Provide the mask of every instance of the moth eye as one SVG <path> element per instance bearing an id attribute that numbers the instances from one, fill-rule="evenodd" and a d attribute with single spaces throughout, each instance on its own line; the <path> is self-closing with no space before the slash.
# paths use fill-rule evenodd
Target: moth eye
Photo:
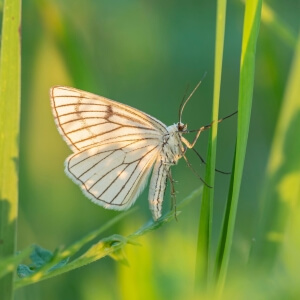
<path id="1" fill-rule="evenodd" d="M 177 125 L 178 131 L 183 132 L 181 131 L 185 131 L 187 127 L 187 125 L 182 123 L 177 123 Z"/>

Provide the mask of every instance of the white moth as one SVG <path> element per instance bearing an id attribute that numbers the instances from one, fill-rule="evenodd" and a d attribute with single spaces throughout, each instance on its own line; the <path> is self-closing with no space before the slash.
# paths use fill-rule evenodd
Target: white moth
<path id="1" fill-rule="evenodd" d="M 73 88 L 62 86 L 54 86 L 50 91 L 52 110 L 58 130 L 73 152 L 65 161 L 65 173 L 82 188 L 83 193 L 95 203 L 108 209 L 125 210 L 131 206 L 144 188 L 151 170 L 153 168 L 149 191 L 149 206 L 155 221 L 161 216 L 163 198 L 166 187 L 167 177 L 172 182 L 170 167 L 176 164 L 179 159 L 184 156 L 185 150 L 194 146 L 201 132 L 211 126 L 204 126 L 199 129 L 193 142 L 187 141 L 182 135 L 187 132 L 187 126 L 180 121 L 183 108 L 199 84 L 181 107 L 179 122 L 168 127 L 155 118 L 134 108 L 100 96 Z"/>

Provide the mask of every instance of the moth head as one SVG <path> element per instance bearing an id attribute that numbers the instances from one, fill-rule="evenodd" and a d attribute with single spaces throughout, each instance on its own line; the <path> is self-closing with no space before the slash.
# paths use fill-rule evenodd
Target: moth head
<path id="1" fill-rule="evenodd" d="M 187 129 L 187 124 L 181 123 L 183 122 L 178 122 L 177 124 L 177 128 L 179 132 L 185 132 Z"/>

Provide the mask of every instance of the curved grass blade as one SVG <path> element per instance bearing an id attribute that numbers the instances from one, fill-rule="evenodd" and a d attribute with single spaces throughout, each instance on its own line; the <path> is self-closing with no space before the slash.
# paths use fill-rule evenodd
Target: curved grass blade
<path id="1" fill-rule="evenodd" d="M 173 220 L 175 216 L 173 211 L 167 213 L 156 222 L 152 221 L 147 223 L 135 232 L 126 237 L 115 234 L 109 237 L 100 240 L 94 244 L 84 253 L 78 258 L 68 263 L 66 260 L 77 254 L 80 249 L 86 246 L 98 236 L 98 235 L 129 214 L 136 210 L 134 208 L 129 211 L 124 212 L 108 222 L 103 226 L 84 237 L 66 249 L 58 250 L 53 253 L 51 253 L 43 248 L 42 251 L 47 259 L 44 264 L 40 265 L 36 272 L 30 272 L 30 270 L 22 265 L 19 270 L 21 275 L 28 275 L 15 281 L 15 288 L 19 288 L 25 286 L 47 279 L 78 268 L 90 263 L 98 260 L 108 255 L 117 260 L 126 264 L 127 262 L 123 252 L 124 246 L 128 244 L 137 244 L 136 239 L 141 236 L 149 232 L 157 229 L 163 225 Z M 179 203 L 178 208 L 181 208 L 192 200 L 200 196 L 202 188 L 196 190 L 189 196 Z"/>
<path id="2" fill-rule="evenodd" d="M 0 75 L 0 258 L 4 259 L 14 254 L 16 246 L 16 223 L 18 211 L 18 169 L 19 147 L 20 101 L 20 92 L 21 60 L 20 37 L 21 13 L 21 0 L 4 0 L 1 40 Z M 0 279 L 0 299 L 13 299 L 13 270 Z"/>

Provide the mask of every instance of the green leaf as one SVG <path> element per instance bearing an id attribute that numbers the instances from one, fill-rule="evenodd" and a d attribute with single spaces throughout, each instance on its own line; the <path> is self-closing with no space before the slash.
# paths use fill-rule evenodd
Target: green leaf
<path id="1" fill-rule="evenodd" d="M 34 245 L 33 248 L 31 255 L 30 253 L 30 258 L 32 262 L 30 265 L 26 265 L 22 264 L 18 266 L 17 271 L 18 277 L 23 278 L 32 275 L 42 268 L 44 267 L 47 271 L 47 267 L 50 269 L 46 272 L 49 272 L 59 269 L 59 268 L 63 267 L 68 263 L 69 259 L 69 257 L 66 258 L 53 265 L 51 264 L 52 268 L 48 263 L 54 260 L 57 261 L 56 258 L 58 251 L 52 252 L 37 245 Z"/>
<path id="2" fill-rule="evenodd" d="M 29 266 L 22 264 L 20 264 L 17 268 L 17 275 L 21 278 L 26 277 L 33 274 L 34 272 Z"/>
<path id="3" fill-rule="evenodd" d="M 89 234 L 65 249 L 59 249 L 52 255 L 50 251 L 37 246 L 35 246 L 32 258 L 36 264 L 39 264 L 39 269 L 36 269 L 34 273 L 29 272 L 35 265 L 29 265 L 27 269 L 22 264 L 20 268 L 20 274 L 23 278 L 16 280 L 15 287 L 18 288 L 44 280 L 78 268 L 98 260 L 106 256 L 109 256 L 116 260 L 128 265 L 128 263 L 124 251 L 124 246 L 128 244 L 135 245 L 139 245 L 136 241 L 137 238 L 149 232 L 160 228 L 162 225 L 174 220 L 175 216 L 173 210 L 164 215 L 156 222 L 152 221 L 148 222 L 143 226 L 133 233 L 126 237 L 119 235 L 114 235 L 101 239 L 96 243 L 91 246 L 79 257 L 68 263 L 68 258 L 75 256 L 82 247 L 87 245 L 101 233 L 129 214 L 137 209 L 132 209 L 122 213 L 98 229 Z M 189 196 L 179 203 L 178 208 L 181 208 L 188 204 L 191 200 L 196 199 L 202 193 L 202 187 L 192 193 Z"/>
<path id="4" fill-rule="evenodd" d="M 31 260 L 32 260 L 33 264 L 36 268 L 39 268 L 51 260 L 53 256 L 53 254 L 52 252 L 41 247 L 37 245 L 34 245 L 34 249 L 30 256 Z"/>
<path id="5" fill-rule="evenodd" d="M 51 271 L 64 267 L 67 263 L 68 263 L 70 258 L 68 256 L 67 258 L 62 260 L 55 265 L 48 270 Z"/>
<path id="6" fill-rule="evenodd" d="M 255 67 L 255 60 L 256 46 L 260 23 L 262 0 L 255 0 L 251 1 L 246 1 L 241 55 L 240 68 L 240 72 L 238 118 L 238 125 L 236 149 L 235 155 L 234 170 L 232 174 L 232 187 L 229 192 L 228 200 L 226 210 L 226 215 L 222 227 L 222 235 L 219 241 L 219 248 L 216 259 L 216 264 L 217 292 L 221 297 L 224 288 L 232 245 L 235 222 L 240 189 L 246 152 L 250 121 L 254 81 Z"/>
<path id="7" fill-rule="evenodd" d="M 210 258 L 211 254 L 210 246 L 211 248 L 211 232 L 213 208 L 214 189 L 205 185 L 203 192 L 201 205 L 199 226 L 198 231 L 198 238 L 197 249 L 195 287 L 198 291 L 208 286 L 211 269 L 212 268 Z M 226 9 L 226 5 L 227 1 L 222 0 L 218 0 L 217 5 L 217 15 L 215 53 L 214 87 L 212 118 L 215 121 L 219 119 L 219 103 L 221 83 L 221 79 L 225 31 Z M 205 182 L 210 186 L 214 186 L 215 175 L 216 157 L 218 122 L 214 122 L 212 126 L 210 133 L 208 148 Z"/>
<path id="8" fill-rule="evenodd" d="M 18 265 L 22 261 L 27 257 L 28 257 L 32 249 L 33 248 L 29 247 L 27 248 L 21 252 L 20 252 L 15 255 L 10 256 L 0 260 L 0 278 L 11 272 L 15 270 Z"/>
<path id="9" fill-rule="evenodd" d="M 125 252 L 123 248 L 119 249 L 118 249 L 113 252 L 114 253 L 109 254 L 110 257 L 115 260 L 127 266 L 129 266 L 129 263 L 126 257 Z"/>

